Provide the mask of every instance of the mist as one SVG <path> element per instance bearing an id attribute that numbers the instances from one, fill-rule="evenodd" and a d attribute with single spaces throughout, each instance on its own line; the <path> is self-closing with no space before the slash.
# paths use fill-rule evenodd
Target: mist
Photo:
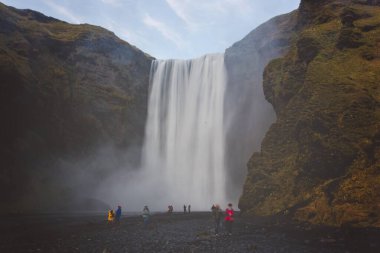
<path id="1" fill-rule="evenodd" d="M 147 204 L 153 211 L 165 211 L 168 205 L 173 205 L 175 210 L 182 210 L 183 205 L 191 204 L 194 210 L 208 210 L 215 202 L 223 206 L 230 202 L 237 206 L 246 173 L 246 165 L 253 152 L 259 151 L 262 139 L 275 118 L 273 108 L 265 99 L 262 87 L 262 72 L 268 58 L 263 59 L 258 52 L 261 48 L 253 48 L 254 60 L 249 62 L 239 61 L 226 70 L 224 54 L 208 55 L 192 60 L 157 60 L 152 62 L 148 108 L 148 115 L 139 170 L 125 169 L 115 173 L 101 183 L 98 198 L 109 200 L 114 206 L 120 204 L 127 210 L 132 212 L 140 210 Z M 236 81 L 236 75 L 240 76 L 244 70 L 243 81 Z M 226 60 L 232 60 L 228 50 Z M 276 52 L 266 52 L 271 55 Z"/>
<path id="2" fill-rule="evenodd" d="M 109 195 L 114 196 L 116 202 L 123 203 L 127 209 L 134 211 L 141 209 L 144 205 L 148 205 L 152 210 L 161 211 L 165 210 L 168 205 L 172 205 L 178 210 L 184 205 L 191 205 L 194 210 L 208 210 L 212 204 L 217 202 L 226 203 L 225 183 L 225 157 L 223 113 L 223 106 L 226 77 L 223 54 L 214 54 L 191 60 L 157 60 L 152 62 L 149 103 L 144 145 L 142 149 L 142 155 L 141 168 L 137 171 L 115 174 L 107 180 L 101 191 L 103 195 Z M 110 184 L 110 191 L 104 190 Z"/>
<path id="3" fill-rule="evenodd" d="M 87 168 L 79 172 L 75 172 L 71 178 L 67 177 L 68 185 L 72 184 L 75 191 L 83 199 L 88 198 L 95 199 L 111 208 L 121 205 L 126 212 L 141 211 L 146 204 L 154 211 L 166 211 L 168 205 L 173 205 L 175 211 L 182 210 L 183 205 L 192 205 L 193 210 L 209 210 L 212 204 L 217 203 L 223 206 L 230 202 L 237 206 L 247 172 L 246 166 L 253 153 L 261 150 L 261 142 L 270 126 L 276 118 L 273 108 L 265 99 L 262 85 L 264 68 L 270 60 L 279 56 L 286 50 L 286 44 L 282 40 L 263 36 L 267 34 L 276 34 L 277 24 L 270 21 L 256 29 L 242 40 L 226 50 L 225 54 L 208 55 L 190 60 L 154 60 L 151 66 L 149 96 L 144 140 L 142 145 L 134 145 L 125 150 L 109 148 L 100 148 L 96 155 L 75 164 L 72 168 Z M 247 49 L 242 53 L 242 47 Z"/>
<path id="4" fill-rule="evenodd" d="M 193 60 L 157 60 L 152 62 L 147 120 L 144 143 L 142 149 L 140 166 L 138 170 L 124 169 L 106 179 L 99 189 L 101 199 L 109 199 L 111 203 L 120 203 L 129 211 L 139 211 L 147 204 L 154 211 L 165 211 L 168 205 L 173 205 L 176 210 L 182 210 L 183 205 L 191 204 L 194 210 L 208 210 L 212 204 L 217 203 L 223 206 L 230 202 L 237 206 L 247 172 L 247 163 L 254 152 L 260 151 L 261 142 L 269 128 L 276 118 L 272 105 L 266 101 L 262 85 L 264 68 L 270 60 L 281 55 L 286 48 L 281 40 L 273 40 L 273 37 L 265 37 L 264 34 L 276 34 L 277 25 L 270 21 L 256 29 L 242 40 L 226 50 L 225 54 L 204 56 Z M 220 100 L 214 101 L 215 96 L 206 89 L 210 83 Z M 219 69 L 210 67 L 210 62 L 221 61 Z M 242 53 L 241 47 L 249 48 Z"/>
<path id="5" fill-rule="evenodd" d="M 277 28 L 285 25 L 283 24 L 290 21 L 283 15 L 274 18 L 256 28 L 241 40 L 232 45 L 230 48 L 226 49 L 225 58 L 226 67 L 228 76 L 225 103 L 225 114 L 227 158 L 227 173 L 229 180 L 229 192 L 228 197 L 234 199 L 238 199 L 242 193 L 242 189 L 247 173 L 247 165 L 253 153 L 261 151 L 261 143 L 270 127 L 276 121 L 276 115 L 272 105 L 266 99 L 263 88 L 263 77 L 264 69 L 271 60 L 279 57 L 288 51 L 289 37 L 282 35 Z"/>

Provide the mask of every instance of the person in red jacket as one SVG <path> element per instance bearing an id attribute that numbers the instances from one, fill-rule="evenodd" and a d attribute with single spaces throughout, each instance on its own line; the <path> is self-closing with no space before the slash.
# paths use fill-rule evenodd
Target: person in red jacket
<path id="1" fill-rule="evenodd" d="M 225 212 L 226 216 L 225 217 L 225 224 L 227 231 L 229 235 L 232 235 L 232 226 L 234 219 L 234 210 L 231 203 L 230 204 L 229 202 L 228 207 Z"/>

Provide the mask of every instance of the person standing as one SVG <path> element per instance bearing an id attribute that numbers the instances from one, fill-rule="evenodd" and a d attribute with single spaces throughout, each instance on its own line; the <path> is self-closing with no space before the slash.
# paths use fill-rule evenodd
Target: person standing
<path id="1" fill-rule="evenodd" d="M 225 217 L 225 223 L 227 231 L 229 235 L 232 235 L 232 226 L 234 219 L 234 210 L 231 203 L 230 204 L 229 202 L 228 207 L 225 212 L 226 216 Z"/>
<path id="2" fill-rule="evenodd" d="M 114 221 L 115 215 L 113 210 L 112 209 L 108 211 L 108 222 L 111 223 Z"/>
<path id="3" fill-rule="evenodd" d="M 219 205 L 217 203 L 212 210 L 212 215 L 214 220 L 215 230 L 215 235 L 218 235 L 220 227 L 221 219 L 222 215 L 222 211 Z"/>
<path id="4" fill-rule="evenodd" d="M 150 211 L 148 207 L 149 206 L 144 206 L 144 208 L 142 214 L 143 219 L 144 223 L 145 228 L 149 223 L 150 217 Z"/>
<path id="5" fill-rule="evenodd" d="M 187 206 L 186 208 L 186 205 L 183 206 L 184 213 L 185 215 L 187 211 L 186 210 Z"/>
<path id="6" fill-rule="evenodd" d="M 118 222 L 120 221 L 121 215 L 122 213 L 121 206 L 119 205 L 116 211 L 115 216 L 115 221 Z"/>
<path id="7" fill-rule="evenodd" d="M 188 213 L 192 212 L 191 211 L 191 205 L 189 203 L 188 208 Z"/>

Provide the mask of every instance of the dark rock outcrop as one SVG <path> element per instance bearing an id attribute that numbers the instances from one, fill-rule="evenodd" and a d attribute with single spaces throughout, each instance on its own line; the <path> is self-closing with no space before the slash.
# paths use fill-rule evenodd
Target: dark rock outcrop
<path id="1" fill-rule="evenodd" d="M 295 31 L 295 38 L 287 54 L 270 62 L 264 72 L 264 92 L 267 99 L 274 107 L 278 120 L 273 124 L 263 140 L 261 152 L 253 154 L 248 165 L 249 171 L 239 205 L 243 212 L 258 215 L 271 215 L 281 213 L 287 213 L 297 219 L 313 223 L 335 225 L 354 224 L 360 226 L 380 226 L 380 124 L 380 95 L 379 91 L 380 69 L 380 7 L 375 6 L 377 1 L 319 1 L 303 0 L 301 4 Z"/>
<path id="2" fill-rule="evenodd" d="M 72 165 L 69 171 L 61 165 L 69 161 L 80 161 L 85 158 L 94 161 L 94 154 L 99 155 L 98 148 L 100 144 L 121 152 L 135 145 L 141 145 L 145 124 L 150 65 L 152 58 L 139 50 L 118 38 L 112 33 L 102 28 L 85 24 L 81 25 L 72 25 L 30 10 L 19 10 L 0 4 L 0 113 L 1 117 L 0 136 L 1 141 L 0 154 L 1 159 L 0 180 L 0 188 L 2 203 L 10 209 L 42 209 L 49 206 L 65 205 L 79 185 L 83 194 L 90 192 L 100 179 L 105 177 L 111 163 L 99 163 L 86 172 L 87 163 L 80 163 L 81 171 L 76 171 Z M 79 184 L 63 180 L 79 173 L 86 179 Z M 109 160 L 118 159 L 107 154 Z M 91 184 L 85 182 L 91 177 Z M 44 203 L 40 203 L 39 199 L 45 199 Z"/>

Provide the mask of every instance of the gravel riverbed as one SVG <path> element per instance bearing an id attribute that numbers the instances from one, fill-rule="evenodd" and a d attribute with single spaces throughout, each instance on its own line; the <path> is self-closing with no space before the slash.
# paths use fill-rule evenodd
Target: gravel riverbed
<path id="1" fill-rule="evenodd" d="M 59 214 L 7 215 L 1 217 L 0 225 L 0 252 L 97 252 L 101 253 L 132 252 L 264 252 L 272 253 L 283 252 L 295 253 L 302 252 L 337 252 L 341 253 L 380 252 L 380 229 L 370 228 L 363 229 L 351 228 L 337 228 L 314 226 L 297 223 L 281 218 L 273 218 L 269 219 L 236 217 L 232 235 L 225 234 L 223 230 L 219 235 L 214 235 L 214 224 L 210 213 L 204 212 L 195 212 L 190 214 L 176 213 L 170 214 L 154 214 L 151 218 L 151 223 L 145 227 L 140 216 L 123 216 L 119 224 L 108 224 L 105 219 L 106 215 L 88 214 Z"/>

